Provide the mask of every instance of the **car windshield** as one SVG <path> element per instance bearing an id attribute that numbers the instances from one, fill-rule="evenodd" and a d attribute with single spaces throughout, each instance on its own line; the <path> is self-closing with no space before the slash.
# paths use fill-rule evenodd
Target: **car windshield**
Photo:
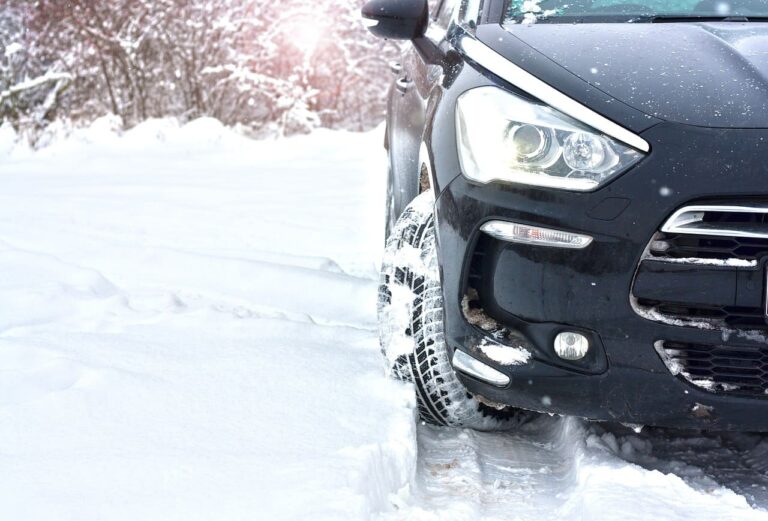
<path id="1" fill-rule="evenodd" d="M 506 23 L 533 22 L 558 22 L 563 23 L 586 22 L 635 22 L 720 21 L 768 21 L 768 0 L 511 0 L 506 13 Z"/>

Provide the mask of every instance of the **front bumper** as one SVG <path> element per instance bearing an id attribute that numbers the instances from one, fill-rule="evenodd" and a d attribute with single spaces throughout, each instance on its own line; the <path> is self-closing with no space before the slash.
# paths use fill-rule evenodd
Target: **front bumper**
<path id="1" fill-rule="evenodd" d="M 659 340 L 706 344 L 726 344 L 722 331 L 661 323 L 644 318 L 634 310 L 630 296 L 635 275 L 646 247 L 665 219 L 678 208 L 695 200 L 768 199 L 768 131 L 705 129 L 662 123 L 642 133 L 652 145 L 652 153 L 634 168 L 596 192 L 581 194 L 509 185 L 475 185 L 458 176 L 444 186 L 435 204 L 444 290 L 446 340 L 452 349 L 462 349 L 510 377 L 510 384 L 502 389 L 462 374 L 458 375 L 470 391 L 496 402 L 529 409 L 580 416 L 593 419 L 685 428 L 768 431 L 768 399 L 702 389 L 671 372 L 654 347 Z M 592 235 L 594 242 L 582 251 L 485 241 L 479 256 L 480 226 L 493 218 Z M 505 327 L 517 331 L 533 355 L 526 364 L 503 366 L 476 348 L 489 334 L 466 316 L 467 297 L 475 289 L 483 312 Z M 552 339 L 562 329 L 577 330 L 591 337 L 593 346 L 590 357 L 578 363 L 562 362 L 553 352 Z M 739 340 L 767 348 L 763 339 Z"/>

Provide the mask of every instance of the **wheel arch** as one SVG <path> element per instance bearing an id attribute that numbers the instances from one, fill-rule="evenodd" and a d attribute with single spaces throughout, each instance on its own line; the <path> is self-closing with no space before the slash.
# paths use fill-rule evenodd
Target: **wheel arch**
<path id="1" fill-rule="evenodd" d="M 399 130 L 392 120 L 392 112 L 389 113 L 385 133 L 385 142 L 394 185 L 395 201 L 395 206 L 398 216 L 402 213 L 409 203 L 426 190 L 433 190 L 438 196 L 432 149 L 429 145 L 433 119 L 436 107 L 441 95 L 439 86 L 435 86 L 432 90 L 427 102 L 418 139 L 413 139 L 413 129 L 400 129 L 411 135 L 411 139 L 398 139 L 393 134 Z M 390 101 L 390 111 L 396 110 L 396 103 Z M 396 96 L 396 92 L 389 95 Z"/>

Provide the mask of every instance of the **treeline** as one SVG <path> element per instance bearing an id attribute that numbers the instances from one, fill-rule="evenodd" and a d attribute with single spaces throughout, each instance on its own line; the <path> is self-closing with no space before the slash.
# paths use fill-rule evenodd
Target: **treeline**
<path id="1" fill-rule="evenodd" d="M 84 123 L 111 112 L 121 118 L 126 128 L 151 117 L 175 116 L 185 120 L 208 115 L 228 124 L 246 126 L 257 132 L 291 134 L 320 126 L 365 129 L 381 120 L 387 83 L 387 63 L 399 55 L 395 44 L 377 41 L 366 33 L 359 20 L 359 0 L 0 0 L 0 117 L 23 132 L 34 133 L 58 118 Z"/>

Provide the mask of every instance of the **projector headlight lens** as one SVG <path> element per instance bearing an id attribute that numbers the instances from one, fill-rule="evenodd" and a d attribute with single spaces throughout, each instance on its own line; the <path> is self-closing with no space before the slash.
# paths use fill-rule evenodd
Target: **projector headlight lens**
<path id="1" fill-rule="evenodd" d="M 462 94 L 457 103 L 457 130 L 459 155 L 463 173 L 467 178 L 480 183 L 507 182 L 578 191 L 592 191 L 613 176 L 622 172 L 640 160 L 643 154 L 545 105 L 527 100 L 496 87 L 480 87 Z"/>
<path id="2" fill-rule="evenodd" d="M 574 170 L 581 171 L 600 171 L 608 169 L 615 164 L 616 155 L 612 151 L 609 144 L 600 136 L 594 134 L 584 133 L 575 133 L 569 135 L 565 140 L 563 146 L 563 157 L 566 165 Z"/>

